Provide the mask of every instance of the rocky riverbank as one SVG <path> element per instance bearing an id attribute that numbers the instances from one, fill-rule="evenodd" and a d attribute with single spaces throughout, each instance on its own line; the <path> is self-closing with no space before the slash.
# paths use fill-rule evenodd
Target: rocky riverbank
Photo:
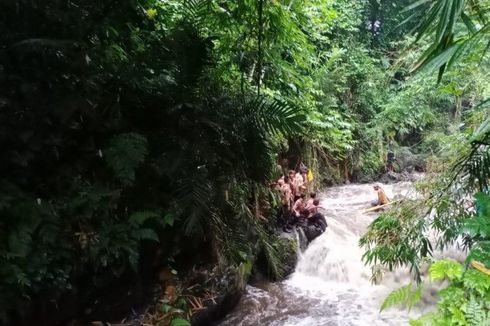
<path id="1" fill-rule="evenodd" d="M 192 325 L 214 325 L 235 307 L 244 292 L 246 283 L 259 283 L 265 281 L 279 281 L 283 280 L 293 273 L 297 264 L 300 251 L 305 251 L 309 243 L 322 234 L 325 230 L 321 221 L 318 223 L 302 224 L 296 225 L 294 231 L 289 233 L 280 232 L 273 244 L 278 254 L 278 261 L 270 262 L 270 258 L 264 250 L 259 252 L 254 263 L 250 274 L 246 273 L 234 273 L 233 282 L 229 282 L 215 293 L 217 299 L 205 309 L 194 314 L 192 318 Z"/>

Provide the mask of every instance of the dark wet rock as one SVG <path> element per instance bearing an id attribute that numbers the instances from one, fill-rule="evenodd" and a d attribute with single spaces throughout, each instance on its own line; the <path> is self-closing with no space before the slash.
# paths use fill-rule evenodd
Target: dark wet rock
<path id="1" fill-rule="evenodd" d="M 204 310 L 193 315 L 191 320 L 191 324 L 197 326 L 209 326 L 218 325 L 220 320 L 226 316 L 230 312 L 231 312 L 238 303 L 243 293 L 243 290 L 235 289 L 229 289 L 230 291 L 217 296 L 214 303 L 210 305 Z"/>
<path id="2" fill-rule="evenodd" d="M 275 246 L 279 254 L 279 262 L 278 266 L 280 274 L 280 277 L 274 276 L 270 272 L 267 260 L 263 253 L 260 253 L 254 267 L 254 280 L 259 281 L 264 278 L 276 281 L 285 278 L 294 272 L 300 252 L 305 251 L 309 243 L 322 234 L 326 230 L 327 224 L 323 214 L 315 214 L 313 217 L 307 220 L 302 219 L 295 224 L 289 232 L 284 232 L 279 235 L 277 242 Z"/>
<path id="3" fill-rule="evenodd" d="M 426 163 L 427 155 L 425 154 L 419 154 L 415 153 L 408 147 L 400 147 L 396 152 L 396 156 L 398 165 L 401 171 L 405 170 L 409 173 L 413 171 L 421 172 L 425 171 L 426 167 Z"/>
<path id="4" fill-rule="evenodd" d="M 272 280 L 276 281 L 284 279 L 294 272 L 299 256 L 299 251 L 304 251 L 310 242 L 324 232 L 327 226 L 326 220 L 322 214 L 317 214 L 307 221 L 301 221 L 289 232 L 283 232 L 278 235 L 273 245 L 279 255 L 279 260 L 276 266 L 279 270 L 279 275 L 273 275 L 266 255 L 263 251 L 258 253 L 250 280 L 247 275 L 240 273 L 240 269 L 229 269 L 217 285 L 211 285 L 206 283 L 202 276 L 198 280 L 208 288 L 216 288 L 216 294 L 215 303 L 211 304 L 204 310 L 193 315 L 192 320 L 192 325 L 217 325 L 219 320 L 232 310 L 239 301 L 244 291 L 247 281 L 254 283 L 259 283 L 265 280 Z"/>
<path id="5" fill-rule="evenodd" d="M 377 177 L 378 178 L 377 174 L 370 174 L 362 173 L 359 169 L 355 169 L 352 173 L 352 182 L 361 183 L 370 183 L 376 181 Z"/>
<path id="6" fill-rule="evenodd" d="M 320 227 L 315 226 L 311 225 L 313 226 L 309 226 L 305 227 L 305 234 L 309 242 L 313 241 L 314 239 L 323 233 L 323 232 Z"/>
<path id="7" fill-rule="evenodd" d="M 202 326 L 215 325 L 230 312 L 231 312 L 238 303 L 245 290 L 245 287 L 248 281 L 248 273 L 244 273 L 242 269 L 229 267 L 222 274 L 218 275 L 215 268 L 210 272 L 204 271 L 205 275 L 201 272 L 196 273 L 196 280 L 200 280 L 206 289 L 214 291 L 214 299 L 212 303 L 207 304 L 205 309 L 193 314 L 191 321 L 192 325 Z"/>
<path id="8" fill-rule="evenodd" d="M 278 261 L 271 262 L 269 257 L 267 257 L 267 253 L 262 250 L 258 255 L 253 268 L 253 276 L 252 274 L 253 281 L 269 280 L 278 281 L 283 279 L 293 273 L 297 263 L 299 246 L 298 245 L 298 239 L 302 238 L 297 234 L 295 229 L 291 229 L 291 232 L 284 232 L 279 234 L 272 245 L 275 248 L 278 255 Z"/>
<path id="9" fill-rule="evenodd" d="M 417 177 L 416 175 L 405 170 L 400 173 L 394 172 L 388 172 L 382 175 L 381 176 L 378 181 L 385 184 L 395 183 L 399 182 L 403 182 L 412 181 L 410 182 L 416 181 Z"/>
<path id="10" fill-rule="evenodd" d="M 302 228 L 309 243 L 319 236 L 326 230 L 327 224 L 327 223 L 323 215 L 318 213 L 309 219 L 308 223 L 309 224 Z"/>
<path id="11" fill-rule="evenodd" d="M 302 231 L 298 231 L 301 233 L 297 233 L 295 232 L 289 233 L 282 233 L 280 237 L 280 241 L 282 242 L 282 246 L 283 250 L 286 250 L 281 253 L 281 260 L 282 278 L 285 278 L 294 272 L 297 263 L 299 251 L 297 250 L 302 250 L 306 249 L 307 244 L 307 240 Z"/>

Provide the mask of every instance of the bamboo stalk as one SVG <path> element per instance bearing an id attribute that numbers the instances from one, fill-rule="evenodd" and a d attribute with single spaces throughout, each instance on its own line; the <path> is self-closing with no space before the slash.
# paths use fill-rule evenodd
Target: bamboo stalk
<path id="1" fill-rule="evenodd" d="M 363 209 L 362 213 L 365 213 L 378 210 L 378 209 L 383 208 L 390 205 L 403 201 L 403 199 L 400 200 L 392 201 L 386 204 L 382 205 L 375 206 L 364 210 Z"/>
<path id="2" fill-rule="evenodd" d="M 483 264 L 477 261 L 472 260 L 471 263 L 472 267 L 473 267 L 483 273 L 490 276 L 490 269 L 486 268 L 487 267 Z"/>

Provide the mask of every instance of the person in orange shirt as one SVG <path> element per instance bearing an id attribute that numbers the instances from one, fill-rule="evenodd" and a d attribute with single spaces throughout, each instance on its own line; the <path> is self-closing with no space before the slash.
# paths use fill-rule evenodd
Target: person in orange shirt
<path id="1" fill-rule="evenodd" d="M 390 201 L 386 195 L 384 191 L 379 184 L 377 184 L 373 186 L 374 189 L 377 193 L 378 199 L 373 201 L 371 204 L 373 205 L 371 206 L 378 206 L 388 204 Z"/>

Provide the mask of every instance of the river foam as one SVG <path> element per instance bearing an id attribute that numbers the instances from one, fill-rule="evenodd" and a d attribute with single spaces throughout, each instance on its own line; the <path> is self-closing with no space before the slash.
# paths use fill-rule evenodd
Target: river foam
<path id="1" fill-rule="evenodd" d="M 284 282 L 262 284 L 256 287 L 248 286 L 247 291 L 236 308 L 220 325 L 247 326 L 263 325 L 280 326 L 323 325 L 356 326 L 380 326 L 407 325 L 409 320 L 434 309 L 435 299 L 435 287 L 427 290 L 425 302 L 409 312 L 395 309 L 379 312 L 379 308 L 382 302 L 391 291 L 410 283 L 411 277 L 406 268 L 385 273 L 382 282 L 378 285 L 374 285 L 370 282 L 371 270 L 361 262 L 362 250 L 358 245 L 359 239 L 377 214 L 362 212 L 376 196 L 371 184 L 342 186 L 327 189 L 321 196 L 321 204 L 326 208 L 324 212 L 329 226 L 326 232 L 314 240 L 300 257 L 294 273 Z M 389 198 L 397 197 L 414 196 L 410 182 L 383 186 Z"/>

